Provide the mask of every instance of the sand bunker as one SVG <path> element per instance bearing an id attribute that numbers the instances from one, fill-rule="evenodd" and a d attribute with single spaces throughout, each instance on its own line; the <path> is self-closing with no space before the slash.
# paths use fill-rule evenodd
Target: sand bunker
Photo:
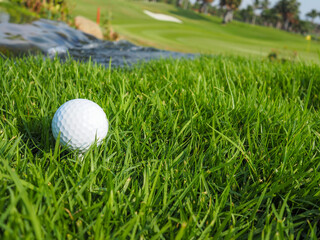
<path id="1" fill-rule="evenodd" d="M 182 21 L 174 17 L 168 15 L 156 13 L 153 13 L 147 10 L 144 10 L 144 13 L 153 18 L 157 20 L 163 21 L 167 21 L 179 23 L 182 23 Z"/>

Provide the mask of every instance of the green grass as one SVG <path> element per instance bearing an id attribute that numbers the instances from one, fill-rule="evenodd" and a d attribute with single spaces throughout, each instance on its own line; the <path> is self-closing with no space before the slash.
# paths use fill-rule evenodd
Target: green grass
<path id="1" fill-rule="evenodd" d="M 258 26 L 234 21 L 227 25 L 222 25 L 220 17 L 208 16 L 196 13 L 192 11 L 185 11 L 168 4 L 142 1 L 114 0 L 77 0 L 73 13 L 74 16 L 81 15 L 85 16 L 95 21 L 97 9 L 100 6 L 102 18 L 109 17 L 113 28 L 119 33 L 121 37 L 138 44 L 157 47 L 162 49 L 189 52 L 221 54 L 235 54 L 243 56 L 253 56 L 266 57 L 271 51 L 277 51 L 279 56 L 283 58 L 294 58 L 296 54 L 298 60 L 310 61 L 319 63 L 320 43 L 315 41 L 307 42 L 303 36 L 267 27 Z M 182 20 L 183 24 L 159 21 L 151 18 L 142 12 L 144 9 L 159 13 L 169 14 Z"/>
<path id="2" fill-rule="evenodd" d="M 70 60 L 63 64 L 56 60 L 44 60 L 40 57 L 0 61 L 0 238 L 7 239 L 254 239 L 319 239 L 320 207 L 320 159 L 319 155 L 320 135 L 319 107 L 320 69 L 315 65 L 279 63 L 236 57 L 203 57 L 193 60 L 163 60 L 128 69 L 107 69 L 89 63 L 81 65 Z M 82 161 L 75 154 L 59 147 L 53 138 L 50 127 L 52 117 L 60 105 L 73 98 L 86 98 L 96 102 L 106 111 L 111 127 L 105 142 L 87 152 Z"/>

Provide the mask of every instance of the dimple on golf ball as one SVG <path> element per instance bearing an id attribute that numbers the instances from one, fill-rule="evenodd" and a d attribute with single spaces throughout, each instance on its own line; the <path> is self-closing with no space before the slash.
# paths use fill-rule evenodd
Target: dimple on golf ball
<path id="1" fill-rule="evenodd" d="M 93 143 L 97 142 L 97 145 L 100 145 L 107 134 L 108 130 L 108 121 L 105 113 L 101 107 L 97 104 L 89 100 L 85 99 L 73 99 L 61 105 L 54 115 L 51 126 L 53 135 L 56 140 L 60 131 L 60 143 L 62 146 L 66 146 L 71 150 L 77 150 L 80 152 L 84 152 L 88 150 Z"/>

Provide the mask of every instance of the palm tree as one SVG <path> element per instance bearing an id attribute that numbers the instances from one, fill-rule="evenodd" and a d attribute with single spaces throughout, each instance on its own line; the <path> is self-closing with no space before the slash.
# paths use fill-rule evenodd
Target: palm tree
<path id="1" fill-rule="evenodd" d="M 209 4 L 213 2 L 215 0 L 198 0 L 196 1 L 200 2 L 199 12 L 202 13 L 203 13 L 207 14 L 208 12 L 208 8 Z"/>
<path id="2" fill-rule="evenodd" d="M 223 23 L 227 23 L 232 21 L 233 19 L 233 15 L 234 11 L 238 9 L 239 5 L 241 4 L 241 0 L 220 0 L 220 6 L 226 8 L 226 11 L 223 18 Z"/>
<path id="3" fill-rule="evenodd" d="M 189 5 L 189 0 L 176 0 L 175 3 L 176 1 L 176 6 L 184 9 L 187 9 Z M 167 3 L 170 3 L 168 0 Z"/>
<path id="4" fill-rule="evenodd" d="M 299 13 L 299 9 L 300 3 L 295 0 L 281 0 L 275 5 L 274 9 L 282 16 L 283 25 L 283 29 L 285 30 L 289 30 L 290 24 L 291 23 L 292 23 L 298 14 Z"/>
<path id="5" fill-rule="evenodd" d="M 276 16 L 273 15 L 275 14 L 274 9 L 269 9 L 270 4 L 270 0 L 262 0 L 261 3 L 261 10 L 262 8 L 261 17 L 262 21 L 263 19 L 263 23 L 266 27 L 267 26 L 273 25 L 274 19 L 276 19 Z"/>
<path id="6" fill-rule="evenodd" d="M 275 27 L 276 28 L 280 29 L 282 25 L 281 23 L 282 19 L 282 16 L 273 8 L 271 9 L 267 9 L 262 11 L 261 16 L 263 22 L 265 26 Z"/>
<path id="7" fill-rule="evenodd" d="M 261 7 L 264 11 L 265 10 L 269 9 L 270 4 L 270 0 L 262 0 L 261 3 Z"/>
<path id="8" fill-rule="evenodd" d="M 308 13 L 307 12 L 306 16 L 311 18 L 311 22 L 314 23 L 314 19 L 320 14 L 314 9 L 313 9 Z"/>
<path id="9" fill-rule="evenodd" d="M 252 20 L 252 24 L 255 24 L 256 20 L 256 17 L 255 10 L 260 8 L 260 0 L 254 0 L 253 7 L 252 5 L 253 13 Z"/>
<path id="10" fill-rule="evenodd" d="M 248 5 L 246 9 L 241 9 L 240 11 L 240 15 L 242 18 L 242 20 L 248 23 L 251 21 L 252 21 L 253 15 L 254 14 L 253 7 L 250 5 Z"/>

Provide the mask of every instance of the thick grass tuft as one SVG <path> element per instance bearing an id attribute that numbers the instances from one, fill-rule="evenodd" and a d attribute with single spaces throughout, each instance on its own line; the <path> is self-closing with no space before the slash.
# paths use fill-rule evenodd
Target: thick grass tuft
<path id="1" fill-rule="evenodd" d="M 80 64 L 70 60 L 65 63 L 34 57 L 12 60 L 0 60 L 0 237 L 6 239 L 22 238 L 29 239 L 241 239 L 320 239 L 320 159 L 319 155 L 320 135 L 319 107 L 320 70 L 317 65 L 293 64 L 289 62 L 283 64 L 237 57 L 202 57 L 192 60 L 160 60 L 129 69 L 107 69 L 90 63 Z M 60 105 L 73 98 L 86 98 L 94 101 L 104 109 L 110 122 L 110 131 L 102 146 L 92 148 L 81 160 L 76 154 L 58 146 L 51 133 L 51 119 Z"/>

